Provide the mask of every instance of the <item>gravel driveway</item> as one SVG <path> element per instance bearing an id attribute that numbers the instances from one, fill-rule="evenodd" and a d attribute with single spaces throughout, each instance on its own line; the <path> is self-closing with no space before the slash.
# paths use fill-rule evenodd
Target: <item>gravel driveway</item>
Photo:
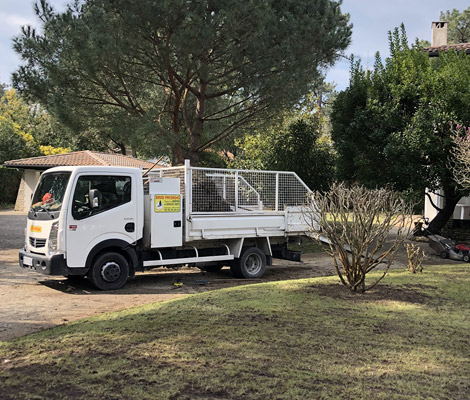
<path id="1" fill-rule="evenodd" d="M 327 275 L 335 273 L 328 258 L 322 254 L 308 255 L 304 257 L 304 264 L 286 261 L 277 261 L 273 267 L 268 268 L 262 279 L 250 281 L 242 279 L 234 279 L 227 267 L 217 274 L 205 273 L 196 268 L 184 268 L 177 271 L 165 269 L 156 269 L 150 272 L 138 273 L 134 280 L 118 291 L 97 291 L 90 286 L 87 280 L 76 283 L 64 277 L 52 277 L 21 269 L 18 265 L 18 249 L 23 246 L 26 215 L 11 211 L 0 211 L 0 341 L 9 339 L 96 314 L 174 298 L 185 295 L 232 286 L 269 281 Z M 176 279 L 180 279 L 184 286 L 175 288 L 174 283 Z"/>

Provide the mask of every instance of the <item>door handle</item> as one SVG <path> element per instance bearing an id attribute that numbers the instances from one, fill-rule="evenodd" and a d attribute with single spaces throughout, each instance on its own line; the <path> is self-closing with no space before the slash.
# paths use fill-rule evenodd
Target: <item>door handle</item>
<path id="1" fill-rule="evenodd" d="M 130 232 L 130 233 L 135 231 L 135 223 L 131 222 L 125 225 L 125 228 L 126 232 Z"/>

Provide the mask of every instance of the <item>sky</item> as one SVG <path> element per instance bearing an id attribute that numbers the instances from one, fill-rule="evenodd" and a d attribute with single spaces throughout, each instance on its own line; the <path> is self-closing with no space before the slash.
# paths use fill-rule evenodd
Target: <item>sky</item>
<path id="1" fill-rule="evenodd" d="M 343 0 L 342 11 L 350 14 L 350 19 L 353 24 L 352 43 L 345 52 L 346 57 L 352 54 L 360 57 L 364 66 L 373 66 L 375 53 L 379 51 L 383 57 L 388 56 L 388 32 L 404 23 L 410 43 L 414 42 L 415 38 L 431 40 L 431 21 L 438 21 L 440 12 L 455 8 L 461 11 L 470 7 L 470 0 L 371 0 Z M 36 28 L 40 26 L 33 10 L 34 0 L 0 0 L 0 83 L 11 84 L 11 75 L 22 62 L 12 48 L 12 38 L 21 33 L 21 26 L 30 25 Z M 349 63 L 346 59 L 338 62 L 327 71 L 327 81 L 336 83 L 336 90 L 343 90 L 347 87 L 349 80 Z M 50 4 L 57 10 L 61 10 L 68 1 L 64 0 L 49 0 Z"/>

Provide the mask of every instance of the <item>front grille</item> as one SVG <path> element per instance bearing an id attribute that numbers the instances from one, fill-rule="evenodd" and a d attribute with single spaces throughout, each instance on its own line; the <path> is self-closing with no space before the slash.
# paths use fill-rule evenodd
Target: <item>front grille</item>
<path id="1" fill-rule="evenodd" d="M 31 237 L 29 238 L 29 242 L 32 247 L 39 248 L 45 247 L 46 241 L 46 239 L 42 239 Z"/>

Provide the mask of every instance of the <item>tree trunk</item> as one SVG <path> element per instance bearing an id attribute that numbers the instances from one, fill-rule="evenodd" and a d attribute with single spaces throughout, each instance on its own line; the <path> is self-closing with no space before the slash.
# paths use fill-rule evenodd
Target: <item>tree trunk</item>
<path id="1" fill-rule="evenodd" d="M 173 148 L 173 165 L 184 165 L 185 156 L 185 152 L 183 148 L 177 143 L 176 143 Z"/>
<path id="2" fill-rule="evenodd" d="M 189 152 L 189 156 L 191 163 L 197 166 L 199 162 L 199 153 L 198 149 L 200 145 L 200 141 L 203 129 L 205 106 L 207 83 L 200 81 L 199 86 L 199 96 L 197 97 L 195 117 L 191 131 L 190 144 Z"/>
<path id="3" fill-rule="evenodd" d="M 439 233 L 452 216 L 456 205 L 462 197 L 462 196 L 455 188 L 451 187 L 443 187 L 445 202 L 443 209 L 438 209 L 438 213 L 434 219 L 430 223 L 428 229 L 431 233 Z"/>

